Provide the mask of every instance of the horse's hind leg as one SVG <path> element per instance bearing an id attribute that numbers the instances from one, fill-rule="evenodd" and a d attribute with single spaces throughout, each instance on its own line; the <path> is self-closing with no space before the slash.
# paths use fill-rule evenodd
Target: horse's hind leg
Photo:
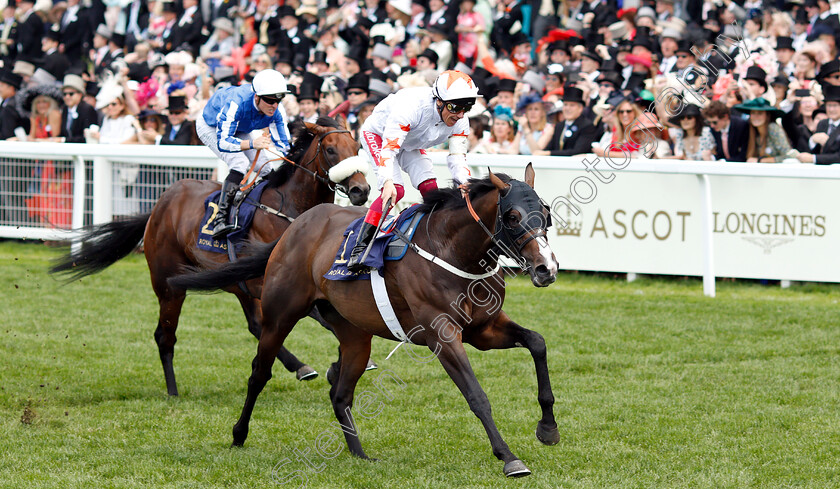
<path id="1" fill-rule="evenodd" d="M 168 395 L 177 396 L 178 392 L 173 366 L 174 346 L 177 340 L 176 333 L 181 309 L 186 296 L 183 291 L 174 291 L 170 289 L 160 292 L 155 288 L 159 301 L 159 321 L 154 336 L 156 342 L 158 346 L 166 383 Z"/>
<path id="2" fill-rule="evenodd" d="M 298 380 L 312 380 L 318 377 L 318 373 L 313 368 L 300 361 L 297 357 L 284 347 L 281 347 L 280 351 L 276 357 L 288 371 L 295 373 Z M 250 297 L 247 297 L 242 294 L 236 294 L 248 322 L 248 328 L 252 335 L 259 339 L 261 334 L 261 315 L 258 301 Z"/>
<path id="3" fill-rule="evenodd" d="M 512 321 L 503 311 L 492 326 L 486 328 L 476 335 L 469 335 L 466 331 L 464 341 L 482 350 L 514 348 L 523 346 L 528 349 L 534 360 L 538 385 L 538 399 L 542 412 L 542 417 L 537 426 L 536 437 L 543 443 L 547 445 L 553 445 L 559 442 L 559 434 L 553 410 L 555 400 L 551 386 L 547 364 L 546 346 L 544 338 L 537 332 L 527 329 Z"/>
<path id="4" fill-rule="evenodd" d="M 262 316 L 262 330 L 260 336 L 257 353 L 252 363 L 252 373 L 249 379 L 246 400 L 240 417 L 233 429 L 233 446 L 242 446 L 248 434 L 250 420 L 256 400 L 270 378 L 272 366 L 286 338 L 299 320 L 306 315 L 311 307 L 311 300 L 302 290 L 295 294 L 267 281 L 263 289 Z"/>

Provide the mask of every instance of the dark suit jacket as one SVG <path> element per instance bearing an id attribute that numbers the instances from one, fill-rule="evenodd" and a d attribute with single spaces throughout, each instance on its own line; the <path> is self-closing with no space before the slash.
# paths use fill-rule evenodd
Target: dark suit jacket
<path id="1" fill-rule="evenodd" d="M 59 80 L 62 80 L 67 73 L 71 65 L 71 62 L 65 54 L 61 53 L 56 50 L 52 53 L 44 56 L 38 66 L 45 70 Z"/>
<path id="2" fill-rule="evenodd" d="M 18 59 L 30 62 L 36 64 L 38 60 L 43 54 L 41 43 L 44 33 L 44 24 L 39 15 L 33 11 L 27 18 L 25 22 L 18 24 L 17 38 L 18 42 Z"/>
<path id="3" fill-rule="evenodd" d="M 840 162 L 840 127 L 834 133 L 829 135 L 828 141 L 816 151 L 816 164 L 821 165 L 826 165 Z M 829 119 L 822 119 L 817 126 L 817 133 L 822 132 L 829 133 Z"/>
<path id="4" fill-rule="evenodd" d="M 749 122 L 739 117 L 730 117 L 730 121 L 728 137 L 728 147 L 730 156 L 726 161 L 737 162 L 746 162 L 747 147 L 749 135 Z M 719 131 L 712 131 L 716 144 L 716 156 L 718 159 L 725 158 L 722 143 L 721 135 Z"/>
<path id="5" fill-rule="evenodd" d="M 11 137 L 15 136 L 14 130 L 18 127 L 23 127 L 27 134 L 29 134 L 30 128 L 30 122 L 29 118 L 24 116 L 18 112 L 13 98 L 4 101 L 0 107 L 0 140 L 5 140 Z"/>
<path id="6" fill-rule="evenodd" d="M 202 15 L 200 10 L 196 10 L 192 15 L 190 19 L 185 22 L 183 26 L 179 25 L 181 18 L 178 19 L 172 29 L 172 45 L 171 50 L 177 50 L 181 48 L 188 48 L 192 53 L 196 57 L 203 42 L 202 30 L 204 25 Z"/>
<path id="7" fill-rule="evenodd" d="M 62 21 L 59 23 L 62 43 L 64 46 L 64 52 L 73 67 L 83 67 L 83 57 L 87 55 L 93 37 L 90 18 L 92 14 L 89 8 L 81 7 L 78 11 L 73 19 L 68 21 L 65 26 Z M 66 11 L 62 19 L 67 15 Z M 57 78 L 62 79 L 63 75 Z"/>
<path id="8" fill-rule="evenodd" d="M 61 130 L 58 136 L 66 138 L 66 142 L 71 143 L 85 143 L 84 130 L 94 124 L 98 124 L 99 118 L 97 111 L 90 105 L 81 100 L 77 108 L 78 117 L 74 119 L 71 123 L 69 132 L 67 129 L 68 109 L 65 105 L 61 110 L 62 119 L 61 120 Z"/>
<path id="9" fill-rule="evenodd" d="M 556 124 L 554 133 L 546 148 L 552 156 L 569 156 L 590 153 L 592 152 L 591 144 L 596 141 L 598 131 L 591 121 L 583 117 L 579 117 L 571 125 L 568 130 L 569 134 L 564 131 L 565 122 Z M 561 150 L 561 138 L 563 148 Z"/>
<path id="10" fill-rule="evenodd" d="M 166 122 L 163 136 L 160 142 L 161 145 L 193 145 L 197 139 L 195 125 L 194 121 L 185 120 L 177 132 L 175 138 L 169 138 L 172 128 L 172 124 L 168 121 Z"/>

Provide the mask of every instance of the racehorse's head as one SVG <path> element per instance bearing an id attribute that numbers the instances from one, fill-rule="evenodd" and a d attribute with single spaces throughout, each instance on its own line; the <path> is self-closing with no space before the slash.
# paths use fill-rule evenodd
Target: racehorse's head
<path id="1" fill-rule="evenodd" d="M 319 118 L 319 124 L 305 123 L 306 129 L 316 137 L 317 141 L 316 153 L 311 158 L 319 158 L 320 170 L 326 173 L 338 192 L 346 194 L 353 205 L 362 205 L 367 202 L 370 189 L 366 176 L 369 166 L 366 160 L 359 156 L 359 145 L 348 130 L 338 127 L 333 127 L 320 124 L 324 120 Z"/>
<path id="2" fill-rule="evenodd" d="M 500 192 L 495 235 L 496 241 L 502 244 L 502 250 L 507 256 L 521 262 L 528 271 L 534 285 L 540 287 L 547 286 L 554 282 L 558 268 L 558 263 L 547 241 L 546 231 L 551 225 L 549 209 L 540 199 L 534 190 L 535 171 L 529 162 L 525 172 L 525 183 L 512 179 L 507 184 L 490 171 L 490 179 Z"/>

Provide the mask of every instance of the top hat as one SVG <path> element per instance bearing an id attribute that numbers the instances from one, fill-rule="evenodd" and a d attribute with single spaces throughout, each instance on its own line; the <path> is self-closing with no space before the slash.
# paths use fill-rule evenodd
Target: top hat
<path id="1" fill-rule="evenodd" d="M 61 40 L 61 35 L 59 31 L 51 29 L 48 29 L 44 35 L 44 38 L 46 38 L 60 42 Z"/>
<path id="2" fill-rule="evenodd" d="M 501 79 L 498 83 L 497 88 L 497 92 L 506 91 L 511 92 L 515 92 L 516 80 L 510 79 Z"/>
<path id="3" fill-rule="evenodd" d="M 840 60 L 834 59 L 823 64 L 820 69 L 816 79 L 821 80 L 827 76 L 833 73 L 840 71 Z"/>
<path id="4" fill-rule="evenodd" d="M 754 65 L 749 67 L 748 68 L 746 74 L 744 77 L 745 80 L 755 80 L 766 89 L 767 87 L 767 82 L 766 80 L 767 76 L 765 71 L 758 66 Z"/>
<path id="5" fill-rule="evenodd" d="M 177 12 L 177 6 L 174 1 L 163 1 L 162 4 L 162 12 L 178 13 Z"/>
<path id="6" fill-rule="evenodd" d="M 350 46 L 347 57 L 356 61 L 360 66 L 364 64 L 364 60 L 365 60 L 367 56 L 368 46 L 360 43 L 355 43 Z"/>
<path id="7" fill-rule="evenodd" d="M 520 30 L 511 36 L 509 44 L 512 48 L 521 44 L 530 44 L 530 40 L 526 34 Z"/>
<path id="8" fill-rule="evenodd" d="M 313 54 L 313 59 L 312 63 L 327 63 L 327 57 L 326 52 L 322 51 L 315 51 Z"/>
<path id="9" fill-rule="evenodd" d="M 623 80 L 622 76 L 619 72 L 615 71 L 602 71 L 600 75 L 597 80 L 599 82 L 607 82 L 612 83 L 615 89 L 619 89 L 621 87 Z"/>
<path id="10" fill-rule="evenodd" d="M 794 50 L 793 45 L 793 39 L 790 37 L 784 36 L 780 36 L 776 38 L 776 50 L 783 49 Z"/>
<path id="11" fill-rule="evenodd" d="M 292 6 L 288 5 L 282 5 L 277 8 L 277 17 L 280 18 L 287 16 L 296 17 L 295 10 Z"/>
<path id="12" fill-rule="evenodd" d="M 174 96 L 170 95 L 168 98 L 168 104 L 167 108 L 170 113 L 177 111 L 187 110 L 186 100 L 186 96 Z"/>
<path id="13" fill-rule="evenodd" d="M 308 99 L 316 101 L 320 99 L 320 95 L 321 87 L 324 81 L 322 77 L 309 72 L 304 72 L 303 76 L 303 80 L 300 85 L 298 97 L 298 100 L 304 100 Z"/>
<path id="14" fill-rule="evenodd" d="M 23 80 L 21 76 L 12 72 L 13 71 L 3 68 L 5 69 L 0 70 L 0 82 L 2 82 L 12 86 L 17 90 L 19 90 L 21 86 Z"/>
<path id="15" fill-rule="evenodd" d="M 587 50 L 582 53 L 582 56 L 584 56 L 597 62 L 600 66 L 603 61 L 603 58 L 599 55 L 593 51 L 591 51 Z"/>
<path id="16" fill-rule="evenodd" d="M 564 94 L 562 100 L 564 103 L 571 102 L 576 102 L 585 105 L 585 101 L 583 99 L 583 91 L 576 87 L 566 87 L 564 90 Z"/>
<path id="17" fill-rule="evenodd" d="M 124 34 L 117 33 L 113 33 L 110 38 L 109 41 L 115 45 L 120 48 L 123 48 L 125 45 L 126 38 Z"/>
<path id="18" fill-rule="evenodd" d="M 439 56 L 437 52 L 427 47 L 418 57 L 424 57 L 428 59 L 433 65 L 437 66 L 438 60 L 439 60 Z"/>
<path id="19" fill-rule="evenodd" d="M 825 101 L 825 102 L 832 101 L 836 102 L 840 102 L 840 86 L 828 85 L 824 86 L 822 91 Z"/>
<path id="20" fill-rule="evenodd" d="M 346 90 L 357 89 L 365 91 L 367 93 L 369 93 L 370 77 L 363 73 L 357 73 L 349 78 Z"/>

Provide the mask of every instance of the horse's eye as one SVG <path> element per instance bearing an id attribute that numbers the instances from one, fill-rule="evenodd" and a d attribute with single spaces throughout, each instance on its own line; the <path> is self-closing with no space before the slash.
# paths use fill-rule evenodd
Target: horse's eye
<path id="1" fill-rule="evenodd" d="M 515 226 L 519 225 L 520 221 L 520 217 L 518 213 L 516 212 L 512 212 L 508 214 L 507 219 L 510 226 Z"/>
<path id="2" fill-rule="evenodd" d="M 334 148 L 330 147 L 329 146 L 326 150 L 326 153 L 329 155 L 334 155 L 336 154 L 336 150 Z"/>

